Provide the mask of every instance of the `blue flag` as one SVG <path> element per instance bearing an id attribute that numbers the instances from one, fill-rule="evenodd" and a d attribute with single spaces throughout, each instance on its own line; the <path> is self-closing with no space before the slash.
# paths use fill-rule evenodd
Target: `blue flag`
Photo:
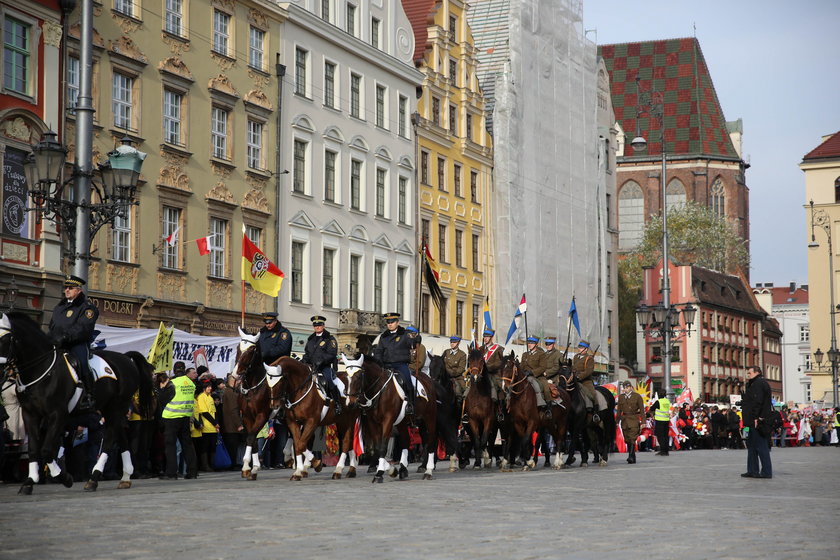
<path id="1" fill-rule="evenodd" d="M 569 318 L 573 323 L 578 334 L 578 338 L 580 338 L 581 334 L 578 314 L 576 308 L 575 297 L 573 296 L 569 312 Z"/>
<path id="2" fill-rule="evenodd" d="M 492 330 L 492 325 L 490 313 L 489 302 L 489 296 L 487 296 L 484 305 L 484 311 L 483 309 L 484 317 L 484 326 L 485 330 Z"/>
<path id="3" fill-rule="evenodd" d="M 519 305 L 516 310 L 513 320 L 509 329 L 506 340 L 505 345 L 507 345 L 520 327 L 520 322 L 522 317 L 527 310 L 527 305 L 525 297 L 525 294 L 523 294 L 521 301 Z"/>

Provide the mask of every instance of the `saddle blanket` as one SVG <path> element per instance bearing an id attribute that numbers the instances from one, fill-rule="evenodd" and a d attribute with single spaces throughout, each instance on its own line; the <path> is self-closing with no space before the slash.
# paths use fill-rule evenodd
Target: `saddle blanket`
<path id="1" fill-rule="evenodd" d="M 104 359 L 97 355 L 91 355 L 89 362 L 90 368 L 95 382 L 103 378 L 117 379 L 116 375 L 109 364 Z M 64 358 L 69 371 L 76 384 L 77 383 L 81 382 L 75 369 L 68 358 L 69 355 L 65 353 Z"/>
<path id="2" fill-rule="evenodd" d="M 342 397 L 346 397 L 346 390 L 345 386 L 343 382 L 337 375 L 334 379 L 335 384 L 338 389 L 339 393 Z M 322 399 L 326 401 L 328 397 L 325 393 L 320 383 L 316 383 L 317 390 Z"/>
<path id="3" fill-rule="evenodd" d="M 415 376 L 411 376 L 414 385 L 416 397 L 422 398 L 427 401 L 429 400 L 427 393 L 424 386 L 420 383 Z M 392 382 L 393 382 L 402 401 L 406 399 L 405 393 L 403 390 L 396 377 L 400 373 L 395 372 Z"/>

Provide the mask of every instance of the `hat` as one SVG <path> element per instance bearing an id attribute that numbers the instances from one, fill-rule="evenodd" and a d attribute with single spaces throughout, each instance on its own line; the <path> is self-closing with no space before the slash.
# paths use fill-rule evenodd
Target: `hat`
<path id="1" fill-rule="evenodd" d="M 580 340 L 578 346 L 583 347 L 589 348 L 590 346 L 590 344 L 585 340 Z"/>
<path id="2" fill-rule="evenodd" d="M 488 337 L 492 337 L 495 335 L 495 331 L 492 329 L 485 329 L 483 333 L 483 336 Z"/>
<path id="3" fill-rule="evenodd" d="M 278 314 L 279 313 L 273 312 L 266 312 L 261 314 L 261 316 L 264 322 L 270 322 L 276 320 L 277 320 Z"/>
<path id="4" fill-rule="evenodd" d="M 620 384 L 621 387 L 632 387 L 632 384 L 628 381 L 624 380 L 626 381 L 622 381 Z"/>
<path id="5" fill-rule="evenodd" d="M 65 287 L 80 288 L 86 284 L 86 281 L 83 279 L 74 275 L 69 275 L 65 278 L 63 286 Z"/>
<path id="6" fill-rule="evenodd" d="M 310 321 L 311 321 L 313 326 L 322 326 L 326 323 L 326 318 L 322 316 L 318 315 L 317 315 L 310 317 Z"/>
<path id="7" fill-rule="evenodd" d="M 208 371 L 208 369 L 206 366 L 202 365 L 201 365 L 197 367 L 196 372 L 198 375 L 202 375 L 204 373 Z"/>
<path id="8" fill-rule="evenodd" d="M 530 343 L 538 343 L 540 339 L 539 337 L 534 336 L 530 336 L 527 338 L 527 342 Z"/>
<path id="9" fill-rule="evenodd" d="M 397 320 L 401 317 L 400 313 L 394 312 L 390 313 L 386 313 L 383 318 L 387 321 L 393 321 Z"/>
<path id="10" fill-rule="evenodd" d="M 545 337 L 544 342 L 547 345 L 555 344 L 556 340 L 556 338 L 552 336 L 548 336 L 550 337 Z"/>
<path id="11" fill-rule="evenodd" d="M 419 332 L 417 328 L 413 326 L 409 325 L 404 329 L 408 332 L 413 333 L 417 333 Z"/>
<path id="12" fill-rule="evenodd" d="M 460 336 L 456 335 L 452 335 L 450 338 L 450 342 L 459 342 L 463 339 Z"/>

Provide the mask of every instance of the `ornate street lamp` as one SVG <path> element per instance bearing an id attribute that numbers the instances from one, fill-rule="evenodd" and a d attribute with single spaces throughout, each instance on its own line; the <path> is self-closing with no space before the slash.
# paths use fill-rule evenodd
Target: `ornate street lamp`
<path id="1" fill-rule="evenodd" d="M 831 223 L 829 215 L 823 210 L 814 210 L 814 200 L 810 200 L 812 240 L 808 248 L 819 248 L 815 238 L 815 226 L 820 227 L 827 234 L 829 265 L 830 324 L 831 341 L 828 355 L 831 368 L 833 405 L 838 407 L 838 365 L 840 361 L 840 353 L 837 349 L 836 330 L 836 317 L 837 309 L 834 298 L 834 274 Z M 819 348 L 814 354 L 818 367 L 822 361 L 822 353 Z"/>

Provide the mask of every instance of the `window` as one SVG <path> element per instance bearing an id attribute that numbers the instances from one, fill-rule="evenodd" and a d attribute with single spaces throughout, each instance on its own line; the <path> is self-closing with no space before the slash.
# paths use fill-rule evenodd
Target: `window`
<path id="1" fill-rule="evenodd" d="M 806 342 L 810 341 L 810 329 L 809 325 L 799 325 L 799 342 Z"/>
<path id="2" fill-rule="evenodd" d="M 321 0 L 321 18 L 325 21 L 330 21 L 331 5 L 330 7 L 331 0 Z"/>
<path id="3" fill-rule="evenodd" d="M 210 236 L 209 240 L 210 258 L 210 276 L 222 278 L 226 275 L 225 249 L 227 233 L 227 220 L 216 218 L 210 218 Z"/>
<path id="4" fill-rule="evenodd" d="M 334 264 L 335 254 L 335 250 L 324 248 L 323 253 L 322 278 L 322 289 L 323 307 L 333 307 Z"/>
<path id="5" fill-rule="evenodd" d="M 227 139 L 229 124 L 229 112 L 223 108 L 217 107 L 213 107 L 211 111 L 211 136 L 213 153 L 213 157 L 226 160 L 230 160 L 229 156 Z"/>
<path id="6" fill-rule="evenodd" d="M 380 49 L 380 20 L 375 17 L 371 19 L 371 45 L 375 48 Z"/>
<path id="7" fill-rule="evenodd" d="M 466 332 L 463 327 L 464 315 L 464 301 L 456 301 L 456 317 L 455 334 L 461 335 L 462 333 Z M 446 334 L 445 332 L 441 334 Z"/>
<path id="8" fill-rule="evenodd" d="M 299 193 L 305 193 L 306 177 L 306 155 L 308 144 L 306 141 L 295 139 L 294 142 L 294 156 L 293 179 L 293 191 Z"/>
<path id="9" fill-rule="evenodd" d="M 607 294 L 612 294 L 612 252 L 607 251 L 606 266 L 606 288 Z"/>
<path id="10" fill-rule="evenodd" d="M 432 120 L 435 125 L 440 125 L 441 121 L 440 99 L 433 97 L 432 102 Z"/>
<path id="11" fill-rule="evenodd" d="M 350 201 L 352 209 L 359 210 L 361 209 L 360 203 L 361 193 L 361 176 L 362 162 L 358 160 L 352 160 L 351 165 Z"/>
<path id="12" fill-rule="evenodd" d="M 428 185 L 429 183 L 429 166 L 430 154 L 426 151 L 421 151 L 421 183 Z"/>
<path id="13" fill-rule="evenodd" d="M 427 219 L 421 219 L 421 235 L 423 244 L 428 244 L 430 241 L 430 221 Z"/>
<path id="14" fill-rule="evenodd" d="M 127 130 L 132 130 L 132 111 L 133 107 L 132 98 L 134 83 L 134 78 L 115 72 L 113 76 L 112 103 L 112 109 L 114 116 L 114 127 Z"/>
<path id="15" fill-rule="evenodd" d="M 451 57 L 449 60 L 449 69 L 448 67 L 449 72 L 448 77 L 450 82 L 453 86 L 457 86 L 457 60 Z"/>
<path id="16" fill-rule="evenodd" d="M 72 110 L 76 107 L 79 91 L 80 69 L 80 59 L 74 56 L 69 56 L 67 62 L 67 94 L 68 110 L 69 108 L 72 115 L 76 112 Z"/>
<path id="17" fill-rule="evenodd" d="M 478 172 L 474 170 L 470 170 L 470 184 L 471 202 L 478 203 Z"/>
<path id="18" fill-rule="evenodd" d="M 721 179 L 718 176 L 713 183 L 710 190 L 710 207 L 719 217 L 725 217 L 725 188 Z"/>
<path id="19" fill-rule="evenodd" d="M 455 232 L 455 254 L 456 266 L 463 269 L 463 231 L 456 229 Z"/>
<path id="20" fill-rule="evenodd" d="M 306 82 L 307 78 L 307 67 L 308 51 L 300 48 L 296 48 L 295 65 L 295 92 L 297 95 L 306 96 L 307 92 L 307 86 Z"/>
<path id="21" fill-rule="evenodd" d="M 134 17 L 133 8 L 133 4 L 132 0 L 114 0 L 114 10 L 117 12 L 130 17 Z"/>
<path id="22" fill-rule="evenodd" d="M 449 27 L 448 31 L 450 40 L 454 42 L 456 40 L 457 20 L 457 16 L 449 16 Z"/>
<path id="23" fill-rule="evenodd" d="M 361 256 L 357 255 L 350 255 L 350 272 L 349 279 L 350 285 L 349 287 L 350 309 L 359 309 L 359 277 L 361 260 Z"/>
<path id="24" fill-rule="evenodd" d="M 642 190 L 638 183 L 629 180 L 623 187 L 619 193 L 618 217 L 619 235 L 619 249 L 626 250 L 635 248 L 641 240 L 644 227 L 644 198 Z"/>
<path id="25" fill-rule="evenodd" d="M 354 36 L 355 36 L 356 32 L 356 6 L 350 3 L 347 3 L 346 8 L 346 32 Z"/>
<path id="26" fill-rule="evenodd" d="M 293 241 L 292 244 L 291 258 L 292 277 L 291 298 L 292 302 L 302 303 L 303 299 L 303 289 L 304 273 L 303 264 L 305 243 Z"/>
<path id="27" fill-rule="evenodd" d="M 214 10 L 213 47 L 213 51 L 224 56 L 228 56 L 230 52 L 230 24 L 231 16 L 224 12 L 218 10 Z"/>
<path id="28" fill-rule="evenodd" d="M 165 0 L 164 30 L 169 33 L 178 36 L 183 36 L 183 0 Z"/>
<path id="29" fill-rule="evenodd" d="M 446 240 L 447 226 L 445 225 L 439 224 L 439 255 L 438 255 L 440 262 L 445 263 L 449 262 L 446 257 Z"/>
<path id="30" fill-rule="evenodd" d="M 116 215 L 112 227 L 112 259 L 116 261 L 126 262 L 130 262 L 130 239 L 131 231 L 130 208 L 124 216 Z"/>
<path id="31" fill-rule="evenodd" d="M 166 89 L 164 89 L 163 100 L 163 126 L 164 142 L 175 145 L 181 146 L 184 144 L 181 132 L 183 97 L 181 93 Z"/>
<path id="32" fill-rule="evenodd" d="M 181 209 L 167 206 L 164 206 L 162 223 L 163 227 L 163 236 L 166 238 L 173 234 L 180 226 L 181 222 Z M 165 268 L 176 269 L 180 268 L 180 249 L 181 243 L 176 241 L 172 246 L 165 242 L 163 247 L 162 266 Z"/>
<path id="33" fill-rule="evenodd" d="M 472 304 L 472 318 L 469 330 L 471 331 L 472 328 L 477 328 L 479 315 L 479 304 Z"/>
<path id="34" fill-rule="evenodd" d="M 449 129 L 451 134 L 457 137 L 457 107 L 453 104 L 449 104 Z"/>
<path id="35" fill-rule="evenodd" d="M 400 223 L 405 224 L 407 223 L 407 186 L 408 180 L 406 177 L 400 176 L 398 180 L 398 218 Z"/>
<path id="36" fill-rule="evenodd" d="M 429 310 L 431 305 L 430 300 L 429 294 L 421 294 L 421 326 L 420 330 L 426 332 L 430 331 L 429 324 L 430 326 L 429 314 Z"/>
<path id="37" fill-rule="evenodd" d="M 260 70 L 264 70 L 265 33 L 263 30 L 251 26 L 249 36 L 249 65 L 253 68 Z"/>
<path id="38" fill-rule="evenodd" d="M 351 84 L 350 115 L 356 118 L 360 118 L 361 77 L 356 74 L 351 74 Z"/>
<path id="39" fill-rule="evenodd" d="M 439 310 L 439 334 L 443 335 L 447 332 L 448 328 L 448 319 L 447 314 L 448 298 L 441 298 L 441 304 Z"/>
<path id="40" fill-rule="evenodd" d="M 680 180 L 675 178 L 668 185 L 666 191 L 667 197 L 667 208 L 669 212 L 685 206 L 686 200 L 686 191 L 684 185 Z"/>
<path id="41" fill-rule="evenodd" d="M 478 234 L 472 234 L 472 244 L 471 248 L 472 258 L 472 267 L 473 271 L 479 271 L 479 252 L 480 238 Z"/>
<path id="42" fill-rule="evenodd" d="M 377 84 L 376 89 L 376 127 L 385 128 L 385 113 L 386 87 Z"/>
<path id="43" fill-rule="evenodd" d="M 469 140 L 473 140 L 473 126 L 472 128 L 473 120 L 473 116 L 468 113 L 466 116 L 465 121 L 466 126 L 465 133 L 465 137 Z"/>
<path id="44" fill-rule="evenodd" d="M 383 313 L 383 286 L 385 263 L 381 261 L 376 261 L 374 265 L 374 311 L 378 313 Z"/>
<path id="45" fill-rule="evenodd" d="M 438 189 L 442 191 L 446 191 L 445 175 L 446 161 L 444 157 L 438 157 L 437 178 L 438 185 Z"/>
<path id="46" fill-rule="evenodd" d="M 386 170 L 378 168 L 376 170 L 376 216 L 381 217 L 385 217 L 385 204 L 386 182 Z"/>
<path id="47" fill-rule="evenodd" d="M 247 163 L 249 168 L 256 169 L 265 169 L 265 165 L 263 159 L 263 146 L 264 124 L 260 122 L 254 121 L 249 119 L 247 126 Z"/>
<path id="48" fill-rule="evenodd" d="M 255 245 L 258 247 L 262 247 L 262 229 L 255 226 L 250 225 L 246 225 L 245 232 L 246 237 Z"/>
<path id="49" fill-rule="evenodd" d="M 337 153 L 329 150 L 325 151 L 324 164 L 324 200 L 334 202 L 335 200 L 335 195 L 336 163 Z"/>
<path id="50" fill-rule="evenodd" d="M 396 285 L 396 312 L 404 315 L 405 303 L 405 283 L 407 268 L 402 266 L 397 266 Z"/>
<path id="51" fill-rule="evenodd" d="M 324 71 L 324 105 L 330 108 L 335 108 L 335 75 L 336 65 L 326 61 Z"/>
<path id="52" fill-rule="evenodd" d="M 404 96 L 400 95 L 398 103 L 399 117 L 398 132 L 399 136 L 408 138 L 408 127 L 407 123 L 408 115 L 407 116 L 408 108 L 408 98 Z"/>
<path id="53" fill-rule="evenodd" d="M 840 202 L 840 177 L 839 177 L 835 180 L 834 184 L 835 202 L 836 203 Z"/>
<path id="54" fill-rule="evenodd" d="M 611 194 L 606 194 L 606 226 L 608 230 L 612 229 L 611 205 Z"/>
<path id="55" fill-rule="evenodd" d="M 463 197 L 462 188 L 461 176 L 462 174 L 462 166 L 456 162 L 453 167 L 454 192 L 455 196 L 459 197 Z"/>

